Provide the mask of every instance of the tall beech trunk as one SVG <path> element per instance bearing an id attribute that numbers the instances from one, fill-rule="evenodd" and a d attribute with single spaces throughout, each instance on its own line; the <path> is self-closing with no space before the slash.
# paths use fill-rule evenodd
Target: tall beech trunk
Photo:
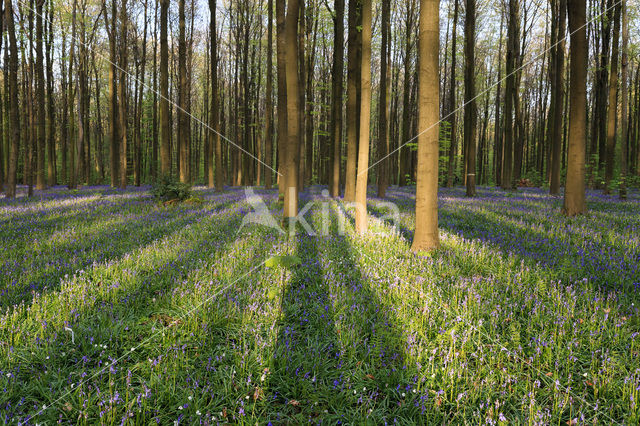
<path id="1" fill-rule="evenodd" d="M 170 120 L 169 99 L 169 82 L 168 39 L 168 18 L 169 0 L 159 0 L 160 4 L 160 97 L 161 95 L 159 117 L 160 127 L 160 150 L 161 174 L 165 176 L 171 174 L 171 142 L 170 144 L 171 133 L 169 121 Z"/>
<path id="2" fill-rule="evenodd" d="M 550 195 L 558 195 L 560 190 L 560 175 L 562 135 L 564 88 L 564 68 L 565 46 L 566 6 L 566 0 L 556 0 L 557 14 L 557 45 L 553 48 L 555 53 L 553 63 L 554 71 L 553 75 L 554 81 L 552 85 L 554 92 L 553 100 L 554 104 L 552 108 L 553 116 L 550 121 L 551 133 L 552 138 L 549 142 L 551 145 L 551 158 Z"/>
<path id="3" fill-rule="evenodd" d="M 368 227 L 366 202 L 367 204 L 367 192 L 369 161 L 369 147 L 371 99 L 371 55 L 372 9 L 371 0 L 363 0 L 362 15 L 362 59 L 360 76 L 361 80 L 360 125 L 359 146 L 355 201 L 356 199 L 356 212 L 355 229 L 358 234 L 362 234 L 366 233 Z"/>
<path id="4" fill-rule="evenodd" d="M 267 39 L 267 63 L 266 80 L 265 123 L 265 189 L 271 189 L 272 185 L 273 170 L 273 139 L 274 135 L 273 128 L 273 0 L 268 0 L 267 4 L 268 12 Z"/>
<path id="5" fill-rule="evenodd" d="M 334 46 L 332 75 L 333 79 L 332 84 L 331 132 L 332 144 L 331 177 L 331 182 L 330 195 L 337 198 L 340 194 L 340 179 L 341 157 L 342 135 L 343 92 L 344 66 L 344 10 L 345 4 L 344 0 L 335 0 L 335 15 L 333 19 L 334 25 Z"/>
<path id="6" fill-rule="evenodd" d="M 7 76 L 9 80 L 9 122 L 11 138 L 8 169 L 6 197 L 11 198 L 16 197 L 16 182 L 18 161 L 18 157 L 21 141 L 20 130 L 21 132 L 20 121 L 18 91 L 18 47 L 16 38 L 12 0 L 5 0 L 4 16 L 9 40 L 9 55 L 8 72 Z"/>
<path id="7" fill-rule="evenodd" d="M 456 91 L 457 83 L 456 79 L 457 49 L 457 25 L 459 10 L 459 0 L 455 0 L 454 6 L 453 25 L 452 32 L 450 80 L 449 81 L 449 98 L 447 104 L 447 113 L 450 126 L 450 142 L 448 154 L 447 181 L 447 187 L 451 188 L 454 185 L 455 159 L 457 149 L 456 134 Z"/>
<path id="8" fill-rule="evenodd" d="M 285 38 L 285 0 L 276 0 L 277 43 L 277 77 L 278 93 L 277 104 L 278 126 L 277 133 L 278 151 L 279 191 L 279 198 L 284 197 L 286 184 L 285 179 L 287 163 L 288 142 L 287 97 L 286 70 L 286 54 L 287 48 Z"/>
<path id="9" fill-rule="evenodd" d="M 517 21 L 518 17 L 518 0 L 509 0 L 508 39 L 507 43 L 506 74 L 505 102 L 504 117 L 505 136 L 503 150 L 503 169 L 501 181 L 501 185 L 503 189 L 512 189 L 512 180 L 513 158 L 514 154 L 513 145 L 514 136 L 513 107 L 515 85 L 516 51 L 518 48 L 518 38 L 517 31 L 518 25 Z"/>
<path id="10" fill-rule="evenodd" d="M 347 95 L 346 115 L 347 119 L 347 161 L 345 175 L 345 184 L 344 201 L 351 202 L 355 201 L 356 171 L 358 147 L 359 121 L 358 110 L 359 82 L 360 78 L 359 43 L 360 39 L 359 34 L 358 24 L 360 20 L 362 5 L 362 0 L 349 0 L 348 24 L 349 28 L 348 41 L 348 54 Z"/>
<path id="11" fill-rule="evenodd" d="M 389 41 L 390 29 L 390 12 L 391 6 L 389 1 L 382 1 L 381 29 L 382 35 L 380 65 L 381 69 L 380 76 L 380 90 L 378 110 L 379 123 L 378 134 L 378 153 L 379 157 L 378 170 L 378 185 L 377 196 L 384 199 L 389 183 L 389 128 L 388 124 L 389 116 L 389 57 L 390 45 Z"/>
<path id="12" fill-rule="evenodd" d="M 128 19 L 127 6 L 127 0 L 122 0 L 120 14 L 120 35 L 119 58 L 119 69 L 120 75 L 118 81 L 118 101 L 120 143 L 119 187 L 124 190 L 127 185 L 127 160 L 128 138 L 128 117 L 127 94 L 127 26 Z"/>
<path id="13" fill-rule="evenodd" d="M 287 143 L 285 153 L 286 157 L 285 166 L 284 217 L 288 219 L 297 217 L 298 211 L 299 143 L 300 129 L 298 115 L 300 106 L 298 73 L 299 61 L 297 44 L 298 40 L 298 24 L 300 4 L 300 0 L 289 0 L 285 22 L 284 39 L 287 47 L 285 55 L 286 88 L 287 98 Z"/>
<path id="14" fill-rule="evenodd" d="M 438 227 L 438 177 L 439 133 L 439 83 L 438 79 L 439 59 L 439 0 L 420 0 L 418 63 L 419 70 L 418 79 L 418 126 L 420 133 L 418 140 L 418 153 L 416 203 L 416 224 L 413 243 L 411 249 L 415 252 L 437 249 L 440 245 Z M 430 129 L 423 133 L 424 129 Z"/>
<path id="15" fill-rule="evenodd" d="M 604 193 L 609 195 L 611 182 L 613 176 L 615 161 L 616 131 L 616 122 L 618 110 L 617 106 L 619 49 L 621 10 L 621 3 L 619 0 L 615 7 L 610 69 L 607 127 L 606 157 Z"/>
<path id="16" fill-rule="evenodd" d="M 586 84 L 588 68 L 588 44 L 586 34 L 586 0 L 567 0 L 568 18 L 571 44 L 570 49 L 570 88 L 569 99 L 570 103 L 569 124 L 567 173 L 565 191 L 563 213 L 568 216 L 573 216 L 585 213 L 586 209 L 585 196 L 585 179 L 586 121 L 587 94 L 586 89 Z"/>
<path id="17" fill-rule="evenodd" d="M 474 197 L 476 194 L 476 137 L 477 115 L 475 75 L 475 43 L 476 21 L 476 4 L 475 0 L 466 0 L 465 31 L 465 105 L 464 128 L 464 136 L 466 151 L 466 193 L 467 197 Z"/>
<path id="18" fill-rule="evenodd" d="M 619 195 L 621 199 L 627 199 L 627 192 L 626 183 L 628 171 L 629 123 L 629 92 L 628 69 L 628 54 L 629 28 L 627 4 L 626 0 L 622 0 L 621 9 L 622 7 L 622 53 L 621 60 L 622 108 L 621 112 L 622 120 L 622 137 L 621 142 L 622 146 L 621 153 L 621 182 L 619 190 Z"/>

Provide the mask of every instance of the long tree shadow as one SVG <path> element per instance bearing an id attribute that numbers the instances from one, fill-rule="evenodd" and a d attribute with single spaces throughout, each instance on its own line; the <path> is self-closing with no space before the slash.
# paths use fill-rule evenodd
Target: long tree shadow
<path id="1" fill-rule="evenodd" d="M 28 305 L 32 302 L 34 293 L 57 291 L 60 287 L 61 280 L 67 275 L 92 265 L 96 265 L 106 261 L 114 261 L 124 255 L 181 229 L 201 219 L 204 214 L 214 214 L 230 206 L 232 202 L 226 202 L 207 209 L 171 211 L 163 209 L 155 209 L 133 220 L 124 217 L 112 223 L 100 221 L 93 222 L 88 229 L 81 229 L 78 235 L 73 235 L 61 241 L 43 242 L 18 252 L 20 260 L 5 259 L 4 264 L 0 265 L 1 276 L 0 281 L 0 309 L 22 302 Z M 93 231 L 91 227 L 97 227 L 100 231 Z"/>
<path id="2" fill-rule="evenodd" d="M 564 278 L 575 280 L 586 278 L 601 285 L 613 288 L 633 289 L 634 283 L 640 282 L 640 251 L 630 246 L 621 246 L 602 241 L 596 241 L 567 227 L 566 233 L 550 235 L 531 226 L 519 225 L 507 217 L 501 216 L 501 220 L 497 220 L 493 215 L 468 209 L 454 209 L 444 207 L 439 211 L 439 224 L 440 228 L 471 241 L 477 241 L 507 256 L 514 256 L 528 263 L 531 267 L 542 268 L 560 275 Z M 386 211 L 377 205 L 370 203 L 367 210 L 370 215 L 381 220 L 388 226 L 394 225 L 391 220 L 385 220 Z M 398 230 L 405 240 L 412 241 L 414 231 L 402 224 L 396 224 Z M 352 215 L 348 215 L 350 221 L 353 221 Z M 468 258 L 463 261 L 468 264 Z"/>
<path id="3" fill-rule="evenodd" d="M 377 410 L 384 406 L 385 415 L 417 416 L 420 410 L 419 406 L 403 403 L 402 393 L 411 391 L 415 374 L 415 365 L 408 362 L 405 349 L 405 339 L 398 327 L 393 314 L 382 302 L 368 277 L 358 268 L 355 254 L 347 237 L 339 235 L 339 225 L 336 215 L 331 215 L 330 237 L 299 236 L 297 254 L 304 262 L 293 274 L 282 301 L 282 319 L 273 357 L 268 404 L 278 403 L 276 422 L 297 422 L 304 421 L 337 423 L 378 423 L 386 421 Z"/>

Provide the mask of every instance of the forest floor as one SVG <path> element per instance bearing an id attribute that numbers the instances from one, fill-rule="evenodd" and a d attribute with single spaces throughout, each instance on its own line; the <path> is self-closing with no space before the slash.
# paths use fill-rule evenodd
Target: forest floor
<path id="1" fill-rule="evenodd" d="M 638 311 L 640 284 L 640 193 L 632 192 L 628 202 L 589 192 L 587 216 L 567 219 L 560 214 L 562 201 L 534 188 L 511 193 L 482 187 L 477 198 L 466 199 L 462 189 L 440 190 L 441 250 L 419 257 L 409 251 L 415 223 L 413 189 L 391 188 L 387 199 L 401 208 L 398 227 L 380 219 L 386 212 L 382 200 L 370 199 L 370 232 L 362 238 L 353 233 L 353 210 L 323 197 L 316 186 L 301 195 L 301 204 L 316 202 L 305 217 L 316 230 L 329 227 L 315 237 L 301 233 L 291 239 L 263 225 L 240 226 L 252 208 L 239 188 L 220 194 L 196 187 L 203 204 L 163 206 L 151 199 L 147 188 L 118 191 L 99 186 L 73 191 L 58 188 L 36 193 L 33 199 L 0 200 L 0 419 L 5 423 L 139 424 L 293 423 L 354 424 L 412 423 L 575 424 L 598 422 L 637 424 L 640 418 L 640 320 Z M 298 256 L 302 263 L 287 269 L 265 267 L 265 259 L 277 254 Z M 275 213 L 280 211 L 275 191 L 255 190 Z"/>

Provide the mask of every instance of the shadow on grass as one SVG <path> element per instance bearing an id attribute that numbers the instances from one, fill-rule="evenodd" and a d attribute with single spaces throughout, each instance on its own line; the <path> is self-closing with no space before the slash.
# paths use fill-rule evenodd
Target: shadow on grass
<path id="1" fill-rule="evenodd" d="M 346 237 L 337 235 L 338 221 L 333 214 L 330 237 L 313 237 L 305 235 L 298 237 L 297 254 L 304 263 L 293 272 L 282 301 L 282 317 L 272 362 L 272 373 L 268 388 L 268 403 L 276 406 L 268 409 L 270 420 L 280 422 L 377 423 L 384 422 L 388 416 L 402 416 L 409 419 L 419 414 L 421 408 L 403 404 L 400 394 L 412 386 L 408 379 L 415 376 L 415 370 L 406 361 L 402 332 L 398 330 L 392 314 L 384 306 L 370 282 L 358 267 L 355 253 Z"/>
<path id="2" fill-rule="evenodd" d="M 54 292 L 60 288 L 61 281 L 65 276 L 92 265 L 96 265 L 108 260 L 115 260 L 124 255 L 181 229 L 194 221 L 202 214 L 198 211 L 182 214 L 161 209 L 152 211 L 142 217 L 132 221 L 124 218 L 102 227 L 105 228 L 98 232 L 88 232 L 80 230 L 80 238 L 55 243 L 43 242 L 44 248 L 30 247 L 21 256 L 22 263 L 11 267 L 6 263 L 2 268 L 7 269 L 0 279 L 0 309 L 22 302 L 28 305 L 32 302 L 34 292 Z M 230 203 L 216 206 L 210 214 L 215 214 Z M 86 226 L 101 227 L 101 219 Z M 15 268 L 22 267 L 22 271 Z M 24 269 L 29 267 L 30 271 Z"/>

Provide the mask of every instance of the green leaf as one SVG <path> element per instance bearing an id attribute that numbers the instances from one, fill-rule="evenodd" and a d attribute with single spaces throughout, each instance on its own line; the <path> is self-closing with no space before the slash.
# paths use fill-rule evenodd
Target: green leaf
<path id="1" fill-rule="evenodd" d="M 280 266 L 288 269 L 294 266 L 301 264 L 301 259 L 296 256 L 273 256 L 264 263 L 267 268 L 274 268 Z"/>

